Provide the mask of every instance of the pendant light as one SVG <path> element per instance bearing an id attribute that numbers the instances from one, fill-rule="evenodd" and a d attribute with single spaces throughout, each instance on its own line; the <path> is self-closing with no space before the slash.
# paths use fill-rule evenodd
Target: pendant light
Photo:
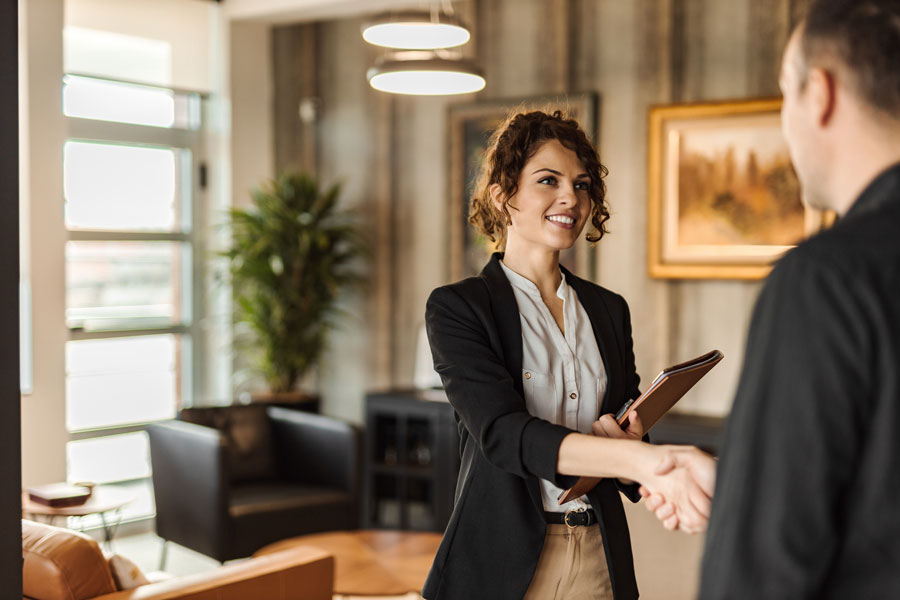
<path id="1" fill-rule="evenodd" d="M 438 12 L 414 11 L 382 15 L 366 23 L 361 30 L 364 40 L 376 46 L 406 50 L 448 48 L 460 46 L 468 42 L 471 36 L 469 32 L 455 16 Z"/>
<path id="2" fill-rule="evenodd" d="M 485 80 L 481 73 L 471 61 L 460 58 L 442 58 L 431 52 L 404 52 L 391 55 L 378 61 L 367 73 L 367 79 L 374 89 L 385 92 L 410 95 L 446 95 L 472 93 L 479 91 L 485 87 Z"/>
<path id="3" fill-rule="evenodd" d="M 454 16 L 451 3 L 445 1 L 443 10 L 407 11 L 382 15 L 366 23 L 362 29 L 363 38 L 371 44 L 390 49 L 367 71 L 367 79 L 374 89 L 390 93 L 413 95 L 444 95 L 474 93 L 484 88 L 486 82 L 481 72 L 471 60 L 463 59 L 461 51 L 446 48 L 457 48 L 467 43 L 471 37 L 469 30 Z"/>

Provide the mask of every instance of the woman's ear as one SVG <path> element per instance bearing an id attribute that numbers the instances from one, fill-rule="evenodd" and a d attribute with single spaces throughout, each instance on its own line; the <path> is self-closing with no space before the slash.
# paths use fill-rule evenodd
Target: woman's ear
<path id="1" fill-rule="evenodd" d="M 502 188 L 499 183 L 495 183 L 490 186 L 489 190 L 492 202 L 495 208 L 498 212 L 502 212 L 503 194 Z"/>

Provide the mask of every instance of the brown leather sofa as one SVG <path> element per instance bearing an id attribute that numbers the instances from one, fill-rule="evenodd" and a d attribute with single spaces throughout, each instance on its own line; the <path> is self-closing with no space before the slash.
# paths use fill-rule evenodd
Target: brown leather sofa
<path id="1" fill-rule="evenodd" d="M 145 585 L 129 590 L 117 591 L 107 562 L 96 541 L 82 533 L 23 520 L 23 597 L 30 600 L 242 600 L 258 598 L 277 600 L 332 600 L 334 561 L 331 555 L 313 548 L 296 548 L 222 567 L 203 573 Z"/>

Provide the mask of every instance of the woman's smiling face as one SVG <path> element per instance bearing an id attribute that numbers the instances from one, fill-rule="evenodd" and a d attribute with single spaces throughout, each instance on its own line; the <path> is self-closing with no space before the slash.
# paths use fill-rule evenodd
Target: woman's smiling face
<path id="1" fill-rule="evenodd" d="M 564 146 L 557 140 L 549 140 L 542 145 L 523 167 L 518 179 L 518 190 L 508 203 L 511 220 L 507 233 L 508 243 L 542 246 L 548 250 L 557 251 L 569 248 L 575 243 L 589 218 L 591 208 L 589 175 L 575 153 Z M 491 190 L 495 205 L 499 210 L 502 191 L 496 183 Z"/>

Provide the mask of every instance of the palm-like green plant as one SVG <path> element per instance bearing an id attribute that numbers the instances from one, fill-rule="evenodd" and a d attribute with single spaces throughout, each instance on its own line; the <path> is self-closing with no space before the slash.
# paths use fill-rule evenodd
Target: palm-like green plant
<path id="1" fill-rule="evenodd" d="M 289 173 L 264 183 L 252 192 L 253 205 L 248 209 L 234 208 L 229 211 L 231 230 L 231 247 L 222 254 L 229 258 L 237 322 L 246 323 L 253 332 L 253 343 L 260 351 L 259 366 L 272 392 L 292 392 L 296 383 L 321 356 L 329 330 L 333 328 L 338 314 L 337 301 L 342 290 L 361 281 L 358 259 L 366 253 L 363 241 L 348 212 L 336 208 L 341 186 L 337 183 L 322 193 L 316 180 L 303 173 Z"/>

